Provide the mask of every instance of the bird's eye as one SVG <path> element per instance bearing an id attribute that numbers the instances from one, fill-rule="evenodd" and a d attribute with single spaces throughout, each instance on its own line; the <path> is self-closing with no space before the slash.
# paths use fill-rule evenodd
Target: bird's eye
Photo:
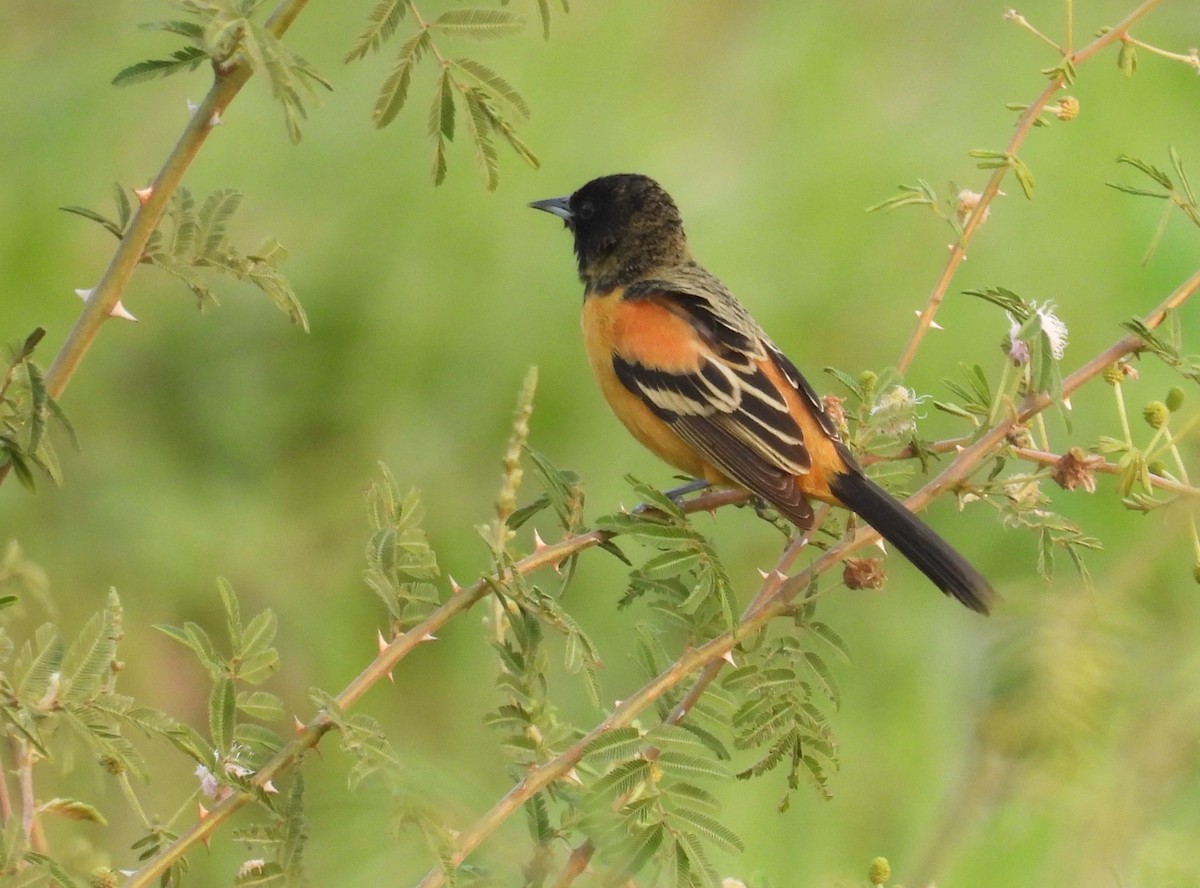
<path id="1" fill-rule="evenodd" d="M 595 214 L 595 207 L 593 203 L 589 201 L 584 201 L 579 208 L 577 216 L 582 220 L 586 221 L 591 219 Z"/>

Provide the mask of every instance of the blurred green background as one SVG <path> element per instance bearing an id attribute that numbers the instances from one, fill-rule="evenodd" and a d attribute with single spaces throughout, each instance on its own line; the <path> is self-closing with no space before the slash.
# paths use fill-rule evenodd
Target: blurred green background
<path id="1" fill-rule="evenodd" d="M 531 443 L 587 480 L 589 517 L 632 504 L 624 473 L 666 485 L 671 477 L 609 417 L 588 376 L 576 322 L 580 296 L 567 233 L 524 203 L 570 192 L 596 174 L 639 170 L 660 179 L 680 203 L 697 256 L 727 282 L 821 391 L 835 389 L 821 368 L 880 369 L 895 361 L 944 259 L 951 231 L 926 212 L 863 213 L 905 181 L 983 188 L 968 149 L 1004 147 L 1015 115 L 1003 106 L 1037 96 L 1053 51 L 1003 19 L 1003 3 L 661 3 L 577 0 L 543 43 L 536 25 L 514 40 L 450 47 L 494 66 L 527 96 L 535 115 L 520 133 L 543 160 L 536 172 L 502 150 L 500 188 L 485 192 L 465 138 L 451 148 L 449 182 L 433 188 L 425 126 L 430 71 L 414 80 L 412 105 L 384 132 L 373 129 L 369 113 L 391 52 L 347 67 L 341 61 L 373 3 L 310 5 L 287 40 L 336 86 L 312 108 L 301 145 L 293 146 L 262 83 L 250 83 L 187 176 L 197 195 L 228 185 L 247 192 L 233 235 L 247 250 L 274 234 L 293 252 L 284 268 L 312 319 L 307 337 L 250 288 L 217 280 L 221 308 L 200 314 L 185 289 L 152 268 L 139 271 L 123 301 L 141 321 L 107 325 L 62 400 L 82 439 L 79 454 L 62 447 L 66 485 L 29 496 L 12 478 L 0 491 L 0 542 L 14 537 L 48 573 L 64 627 L 75 632 L 115 586 L 126 605 L 125 691 L 203 727 L 206 683 L 189 655 L 150 626 L 192 620 L 220 630 L 214 577 L 229 577 L 249 613 L 268 606 L 280 615 L 283 670 L 268 686 L 308 718 L 307 687 L 337 690 L 372 658 L 383 613 L 360 580 L 367 532 L 363 492 L 384 460 L 404 487 L 420 488 L 443 569 L 466 583 L 488 564 L 474 526 L 489 520 L 515 395 L 528 365 L 541 369 Z M 890 857 L 899 881 L 936 876 L 939 885 L 1200 885 L 1200 617 L 1185 514 L 1123 511 L 1107 479 L 1093 496 L 1047 489 L 1055 508 L 1104 541 L 1087 588 L 1062 559 L 1053 585 L 1036 577 L 1034 537 L 999 524 L 991 510 L 937 503 L 928 518 L 993 578 L 1006 603 L 986 622 L 942 599 L 915 571 L 893 558 L 886 592 L 826 595 L 821 612 L 852 643 L 854 662 L 837 668 L 845 699 L 835 718 L 843 764 L 827 803 L 803 788 L 779 815 L 780 776 L 730 788 L 725 817 L 747 842 L 743 858 L 718 858 L 722 873 L 770 875 L 775 885 L 861 885 L 872 856 Z M 961 360 L 979 362 L 998 379 L 1007 322 L 997 310 L 958 291 L 998 285 L 1057 305 L 1071 330 L 1068 371 L 1116 340 L 1120 320 L 1147 310 L 1197 268 L 1197 231 L 1176 217 L 1149 266 L 1139 264 L 1162 207 L 1104 186 L 1137 178 L 1114 162 L 1124 152 L 1165 167 L 1172 143 L 1200 178 L 1200 80 L 1186 66 L 1141 54 L 1136 78 L 1120 77 L 1114 48 L 1079 69 L 1080 118 L 1034 132 L 1022 154 L 1037 179 L 1032 204 L 1010 179 L 907 380 L 938 398 Z M 100 228 L 56 210 L 67 203 L 111 209 L 111 183 L 146 185 L 208 85 L 205 71 L 117 91 L 108 82 L 122 66 L 175 49 L 170 38 L 134 26 L 173 14 L 163 2 L 7 2 L 0 9 L 0 214 L 0 337 L 14 344 L 39 324 L 49 331 L 38 357 L 46 366 L 80 310 L 72 290 L 95 284 L 114 244 Z M 412 657 L 365 701 L 464 826 L 508 787 L 503 759 L 479 719 L 497 701 L 478 608 Z M 407 884 L 428 862 L 411 837 L 393 838 L 382 792 L 344 792 L 345 759 L 328 743 L 306 764 L 313 834 L 307 859 L 315 885 Z M 566 605 L 604 646 L 606 693 L 618 700 L 639 684 L 624 647 L 637 613 L 616 611 L 624 574 L 610 556 L 586 553 Z M 113 788 L 82 765 L 66 782 L 44 774 L 44 792 L 99 800 L 110 827 L 72 826 L 63 851 L 94 863 L 88 843 L 130 868 L 136 827 Z M 777 555 L 779 535 L 741 509 L 697 520 L 712 533 L 744 598 Z M 1119 433 L 1110 389 L 1098 383 L 1074 398 L 1074 432 L 1046 417 L 1058 449 Z M 1180 52 L 1200 42 L 1200 7 L 1168 1 L 1134 33 Z M 149 808 L 168 817 L 193 781 L 183 757 L 166 752 L 146 793 Z M 191 860 L 197 884 L 224 884 L 246 853 L 225 836 Z M 1075 3 L 1077 43 L 1124 16 L 1132 2 Z M 1127 392 L 1133 413 L 1175 383 L 1149 360 Z M 1020 10 L 1052 37 L 1062 33 L 1063 5 L 1039 0 Z M 960 428 L 931 408 L 922 436 L 941 438 Z M 534 3 L 510 6 L 536 20 Z M 30 603 L 28 626 L 46 616 Z"/>

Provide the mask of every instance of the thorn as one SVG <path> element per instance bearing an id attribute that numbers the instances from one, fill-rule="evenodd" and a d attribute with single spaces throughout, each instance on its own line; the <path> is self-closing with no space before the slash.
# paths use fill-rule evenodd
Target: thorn
<path id="1" fill-rule="evenodd" d="M 767 580 L 770 575 L 768 572 L 761 569 L 756 569 L 757 572 L 764 581 Z"/>
<path id="2" fill-rule="evenodd" d="M 298 716 L 294 715 L 293 728 L 295 734 L 298 735 L 302 734 L 306 729 L 306 725 L 300 720 Z"/>
<path id="3" fill-rule="evenodd" d="M 188 99 L 187 104 L 188 109 L 191 116 L 195 116 L 200 106 Z M 219 113 L 214 112 L 209 123 L 210 127 L 214 127 L 219 125 L 222 123 Z"/>
<path id="4" fill-rule="evenodd" d="M 874 546 L 878 547 L 881 551 L 886 553 L 886 547 L 883 539 L 881 538 L 874 543 Z"/>
<path id="5" fill-rule="evenodd" d="M 535 527 L 533 534 L 535 552 L 548 548 L 548 546 L 540 535 L 539 531 Z"/>
<path id="6" fill-rule="evenodd" d="M 118 300 L 117 304 L 109 312 L 110 316 L 137 322 L 137 318 L 124 307 L 122 303 Z M 89 302 L 95 290 L 94 288 L 86 289 L 78 288 L 73 291 L 85 304 Z"/>
<path id="7" fill-rule="evenodd" d="M 452 594 L 457 595 L 462 592 L 462 588 L 459 583 L 455 580 L 453 576 L 448 574 L 447 576 L 451 587 Z"/>
<path id="8" fill-rule="evenodd" d="M 389 645 L 389 643 L 383 635 L 381 630 L 377 629 L 377 644 L 379 653 L 383 653 Z"/>
<path id="9" fill-rule="evenodd" d="M 265 793 L 274 794 L 278 794 L 279 790 L 274 785 L 272 780 L 268 780 L 261 788 Z"/>
<path id="10" fill-rule="evenodd" d="M 421 643 L 436 641 L 438 637 L 431 633 L 427 632 L 419 639 L 420 644 Z"/>
<path id="11" fill-rule="evenodd" d="M 734 657 L 732 649 L 727 651 L 722 655 L 721 659 L 729 663 L 730 666 L 736 668 L 737 666 Z"/>
<path id="12" fill-rule="evenodd" d="M 152 195 L 153 191 L 152 187 L 148 187 L 140 189 L 133 189 L 133 192 L 142 206 L 146 205 Z"/>
<path id="13" fill-rule="evenodd" d="M 583 786 L 583 782 L 575 768 L 572 768 L 564 774 L 563 779 L 581 786 Z"/>
<path id="14" fill-rule="evenodd" d="M 945 328 L 934 320 L 930 320 L 930 328 L 941 330 Z M 921 309 L 916 309 L 918 310 L 914 310 L 914 314 L 919 318 L 923 313 Z"/>
<path id="15" fill-rule="evenodd" d="M 198 814 L 198 820 L 202 822 L 206 819 L 209 814 L 209 810 L 201 803 L 197 802 Z"/>

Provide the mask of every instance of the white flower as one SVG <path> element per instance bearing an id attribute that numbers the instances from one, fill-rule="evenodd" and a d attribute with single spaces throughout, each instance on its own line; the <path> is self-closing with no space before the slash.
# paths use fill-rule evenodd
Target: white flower
<path id="1" fill-rule="evenodd" d="M 1047 302 L 1044 306 L 1036 307 L 1036 315 L 1040 319 L 1041 331 L 1048 339 L 1053 358 L 1057 361 L 1062 359 L 1067 344 L 1068 334 L 1068 329 L 1065 323 L 1054 314 L 1054 303 Z"/>
<path id="2" fill-rule="evenodd" d="M 1009 339 L 1007 353 L 1014 363 L 1018 365 L 1026 364 L 1030 359 L 1030 350 L 1026 337 L 1032 335 L 1035 331 L 1045 336 L 1052 356 L 1055 361 L 1061 360 L 1067 345 L 1069 331 L 1066 325 L 1054 312 L 1054 303 L 1048 302 L 1041 306 L 1031 302 L 1034 311 L 1033 316 L 1023 323 L 1010 313 Z"/>
<path id="3" fill-rule="evenodd" d="M 219 784 L 216 778 L 210 770 L 202 764 L 197 766 L 194 773 L 200 779 L 200 789 L 203 794 L 210 798 L 215 798 L 219 788 Z"/>

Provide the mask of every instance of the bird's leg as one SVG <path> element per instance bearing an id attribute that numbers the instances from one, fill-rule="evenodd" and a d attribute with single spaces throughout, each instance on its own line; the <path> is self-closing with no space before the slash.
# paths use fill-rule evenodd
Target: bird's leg
<path id="1" fill-rule="evenodd" d="M 663 491 L 663 495 L 670 499 L 677 505 L 682 506 L 684 497 L 692 493 L 708 488 L 711 484 L 706 480 L 698 478 L 673 488 Z M 650 511 L 655 511 L 654 506 L 643 502 L 633 510 L 633 514 L 640 514 Z"/>
<path id="2" fill-rule="evenodd" d="M 710 487 L 710 482 L 701 478 L 696 478 L 691 481 L 676 487 L 663 491 L 664 495 L 669 498 L 677 504 L 681 504 L 684 497 L 689 494 L 703 490 Z"/>

